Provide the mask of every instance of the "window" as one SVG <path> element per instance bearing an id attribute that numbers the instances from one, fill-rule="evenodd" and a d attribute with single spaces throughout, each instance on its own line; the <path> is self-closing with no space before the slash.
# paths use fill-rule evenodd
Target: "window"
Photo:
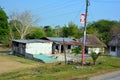
<path id="1" fill-rule="evenodd" d="M 68 45 L 68 49 L 71 49 L 71 45 Z"/>
<path id="2" fill-rule="evenodd" d="M 110 50 L 115 52 L 116 51 L 116 47 L 114 46 L 113 46 L 110 48 L 112 49 Z"/>

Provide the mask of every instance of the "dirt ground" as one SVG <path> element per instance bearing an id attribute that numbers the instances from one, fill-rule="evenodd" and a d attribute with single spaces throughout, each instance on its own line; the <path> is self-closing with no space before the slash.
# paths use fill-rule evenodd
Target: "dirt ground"
<path id="1" fill-rule="evenodd" d="M 11 59 L 5 56 L 1 56 L 3 54 L 5 54 L 1 52 L 8 52 L 6 51 L 2 48 L 0 47 L 0 75 L 1 73 L 10 72 L 14 70 L 17 70 L 27 68 L 29 68 L 39 65 L 35 63 L 25 64 L 20 62 L 13 59 Z"/>
<path id="2" fill-rule="evenodd" d="M 29 64 L 25 65 L 27 64 L 23 64 L 19 62 L 13 61 L 6 59 L 2 59 L 2 61 L 0 61 L 0 73 L 8 72 L 19 69 L 23 68 L 32 67 L 32 65 L 27 65 Z"/>

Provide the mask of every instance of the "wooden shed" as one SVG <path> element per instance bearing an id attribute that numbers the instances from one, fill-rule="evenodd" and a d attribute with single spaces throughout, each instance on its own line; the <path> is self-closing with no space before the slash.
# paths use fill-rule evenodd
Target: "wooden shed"
<path id="1" fill-rule="evenodd" d="M 109 40 L 108 46 L 109 44 L 110 52 L 111 57 L 112 56 L 116 56 L 120 57 L 120 34 L 119 34 L 115 36 L 114 36 L 110 42 Z"/>

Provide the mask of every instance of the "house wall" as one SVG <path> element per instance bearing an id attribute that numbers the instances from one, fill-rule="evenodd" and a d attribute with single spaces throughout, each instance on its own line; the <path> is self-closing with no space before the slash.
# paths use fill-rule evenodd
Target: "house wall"
<path id="1" fill-rule="evenodd" d="M 24 56 L 25 54 L 25 44 L 19 43 L 14 43 L 18 45 L 14 45 L 12 49 L 13 50 L 12 54 L 13 53 L 18 55 L 19 54 Z"/>
<path id="2" fill-rule="evenodd" d="M 88 54 L 90 54 L 92 52 L 101 53 L 99 52 L 104 53 L 104 48 L 88 48 Z"/>
<path id="3" fill-rule="evenodd" d="M 117 47 L 115 47 L 115 50 L 112 50 L 112 47 L 110 47 L 110 56 L 117 56 Z"/>
<path id="4" fill-rule="evenodd" d="M 33 54 L 40 54 L 51 55 L 52 53 L 52 43 L 50 41 L 49 43 L 45 42 L 46 43 L 27 43 L 26 46 L 26 53 Z"/>

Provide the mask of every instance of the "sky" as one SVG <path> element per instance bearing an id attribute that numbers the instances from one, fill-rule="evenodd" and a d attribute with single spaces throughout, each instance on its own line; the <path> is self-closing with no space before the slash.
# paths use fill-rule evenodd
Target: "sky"
<path id="1" fill-rule="evenodd" d="M 61 26 L 68 25 L 69 21 L 70 23 L 71 21 L 79 26 L 83 26 L 84 25 L 80 24 L 80 14 L 86 13 L 85 12 L 86 0 L 0 0 L 0 5 L 4 10 L 7 14 L 8 16 L 13 12 L 17 11 L 18 12 L 30 11 L 32 15 L 33 15 L 40 19 L 38 26 L 46 26 L 48 25 L 54 27 L 59 25 Z M 109 20 L 113 20 L 120 21 L 120 0 L 89 0 L 88 15 L 87 19 L 87 23 L 94 22 L 92 21 L 97 21 L 102 19 Z"/>

